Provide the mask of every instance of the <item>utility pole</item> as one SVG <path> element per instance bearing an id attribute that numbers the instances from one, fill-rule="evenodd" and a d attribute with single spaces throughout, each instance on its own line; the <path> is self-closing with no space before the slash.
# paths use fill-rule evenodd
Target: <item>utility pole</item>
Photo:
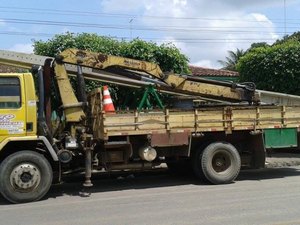
<path id="1" fill-rule="evenodd" d="M 129 23 L 130 25 L 130 40 L 132 40 L 132 25 L 133 19 L 130 19 Z"/>
<path id="2" fill-rule="evenodd" d="M 284 35 L 286 36 L 287 33 L 286 28 L 286 0 L 284 0 Z"/>

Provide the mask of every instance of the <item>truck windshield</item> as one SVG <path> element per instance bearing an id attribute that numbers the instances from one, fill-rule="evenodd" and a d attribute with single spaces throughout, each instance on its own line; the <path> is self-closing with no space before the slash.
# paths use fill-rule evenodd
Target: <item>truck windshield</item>
<path id="1" fill-rule="evenodd" d="M 21 106 L 20 84 L 20 82 L 18 78 L 16 77 L 0 77 L 0 108 L 4 109 L 13 108 L 20 108 Z"/>

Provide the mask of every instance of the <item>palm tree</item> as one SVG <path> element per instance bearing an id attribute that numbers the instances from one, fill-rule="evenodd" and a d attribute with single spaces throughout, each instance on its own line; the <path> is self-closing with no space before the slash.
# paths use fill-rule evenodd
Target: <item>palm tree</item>
<path id="1" fill-rule="evenodd" d="M 218 62 L 223 66 L 222 70 L 223 69 L 234 71 L 236 71 L 236 65 L 238 61 L 246 52 L 244 50 L 240 49 L 237 48 L 235 52 L 233 51 L 228 51 L 229 56 L 227 56 L 225 61 L 223 60 L 218 60 Z"/>

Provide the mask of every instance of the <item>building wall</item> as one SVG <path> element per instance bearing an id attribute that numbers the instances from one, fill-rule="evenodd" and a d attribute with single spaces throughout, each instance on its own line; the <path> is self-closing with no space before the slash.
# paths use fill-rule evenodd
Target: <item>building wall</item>
<path id="1" fill-rule="evenodd" d="M 19 73 L 28 72 L 28 70 L 21 68 L 19 68 L 11 66 L 4 65 L 0 64 L 0 73 Z"/>

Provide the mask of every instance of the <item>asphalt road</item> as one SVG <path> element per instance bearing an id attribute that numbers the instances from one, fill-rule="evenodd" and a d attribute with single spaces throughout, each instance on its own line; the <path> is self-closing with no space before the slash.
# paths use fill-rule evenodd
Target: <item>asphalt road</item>
<path id="1" fill-rule="evenodd" d="M 235 183 L 227 185 L 211 185 L 200 182 L 192 177 L 180 177 L 172 175 L 165 171 L 131 175 L 123 175 L 121 180 L 118 176 L 106 177 L 97 176 L 89 198 L 80 196 L 81 184 L 74 178 L 68 179 L 67 183 L 57 186 L 53 186 L 50 192 L 45 199 L 39 202 L 15 205 L 9 204 L 0 197 L 0 224 L 7 225 L 19 224 L 56 225 L 75 225 L 79 224 L 88 225 L 97 224 L 101 225 L 150 224 L 180 224 L 220 224 L 225 225 L 260 224 L 271 224 L 276 225 L 289 224 L 300 224 L 300 166 L 285 168 L 276 168 L 242 172 Z"/>

